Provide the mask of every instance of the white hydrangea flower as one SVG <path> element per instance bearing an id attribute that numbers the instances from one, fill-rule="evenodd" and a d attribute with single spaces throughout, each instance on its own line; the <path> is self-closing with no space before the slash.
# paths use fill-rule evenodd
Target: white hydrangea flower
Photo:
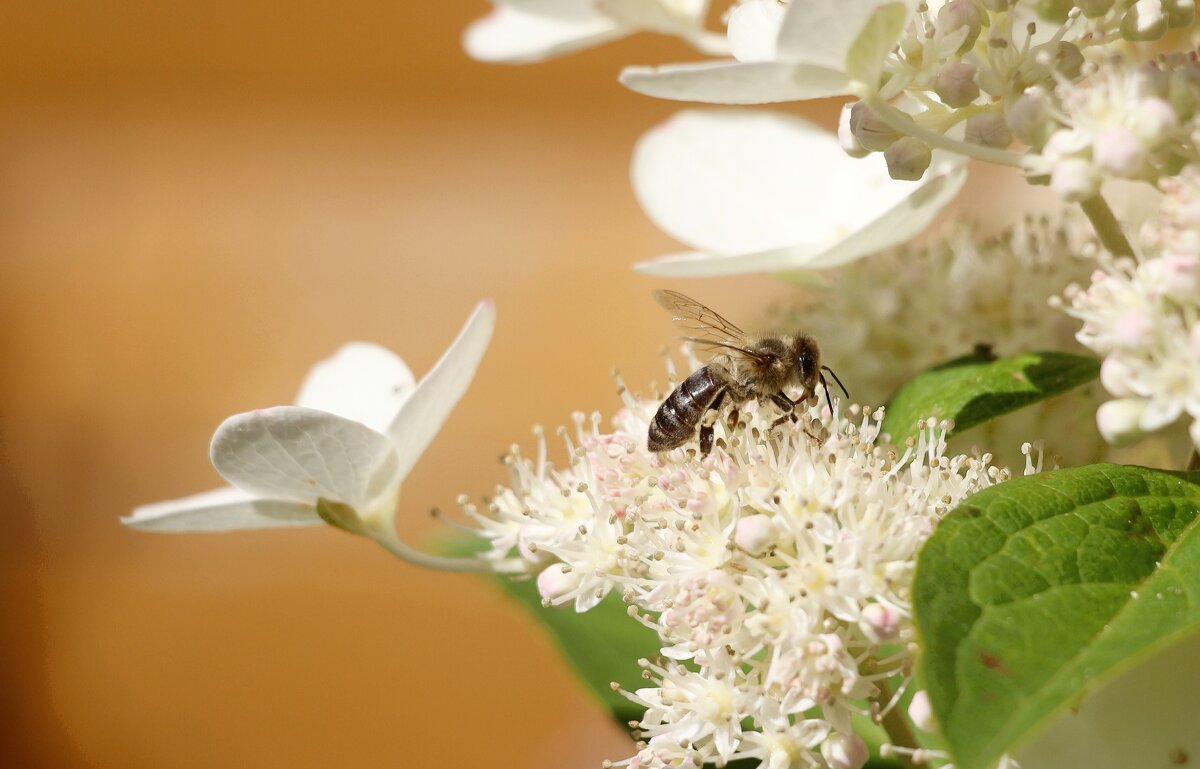
<path id="1" fill-rule="evenodd" d="M 465 510 L 492 544 L 488 558 L 497 563 L 520 562 L 536 579 L 545 605 L 588 610 L 607 594 L 617 592 L 640 621 L 658 631 L 662 658 L 641 661 L 650 684 L 626 695 L 645 708 L 638 754 L 619 764 L 646 768 L 694 766 L 746 758 L 764 767 L 848 767 L 863 754 L 851 725 L 851 714 L 877 715 L 899 700 L 884 694 L 887 679 L 910 675 L 914 640 L 909 589 L 917 551 L 942 516 L 967 495 L 1010 477 L 983 458 L 946 454 L 944 425 L 923 424 L 919 439 L 897 448 L 878 443 L 882 410 L 864 414 L 858 406 L 837 412 L 811 398 L 797 425 L 772 426 L 776 413 L 752 403 L 743 406 L 741 423 L 731 428 L 719 421 L 713 453 L 702 459 L 691 446 L 654 454 L 646 448 L 648 426 L 659 401 L 633 397 L 621 387 L 625 405 L 608 433 L 600 430 L 600 417 L 577 414 L 574 438 L 562 430 L 570 461 L 564 468 L 551 466 L 540 430 L 536 460 L 513 453 L 507 461 L 512 481 L 481 510 L 464 501 Z M 880 699 L 873 711 L 860 703 Z"/>
<path id="2" fill-rule="evenodd" d="M 697 250 L 638 264 L 637 269 L 648 274 L 691 277 L 836 266 L 900 243 L 918 234 L 959 191 L 965 180 L 965 167 L 956 159 L 940 162 L 921 184 L 894 181 L 877 159 L 855 160 L 840 152 L 837 137 L 798 117 L 760 111 L 712 111 L 683 111 L 646 134 L 637 145 L 632 165 L 633 187 L 644 210 L 661 229 Z"/>
<path id="3" fill-rule="evenodd" d="M 982 347 L 1001 357 L 1036 351 L 1089 352 L 1075 338 L 1076 325 L 1068 318 L 1046 310 L 1047 301 L 1072 282 L 1085 281 L 1097 264 L 1085 255 L 1085 223 L 1055 224 L 1046 219 L 1026 219 L 996 236 L 984 237 L 976 225 L 951 223 L 920 247 L 904 246 L 808 279 L 800 300 L 775 312 L 769 326 L 782 330 L 801 329 L 815 336 L 856 399 L 882 404 L 916 374 Z M 1115 459 L 1100 433 L 1075 429 L 1099 405 L 1102 395 L 1098 385 L 1087 385 L 1063 397 L 1038 403 L 979 427 L 954 440 L 991 446 L 1002 465 L 1021 461 L 1014 449 L 1030 436 L 1042 436 L 1047 442 L 1043 448 L 1057 463 L 1071 466 Z"/>
<path id="4" fill-rule="evenodd" d="M 656 67 L 628 67 L 621 74 L 621 82 L 634 91 L 662 98 L 722 104 L 757 104 L 819 98 L 848 94 L 864 83 L 874 88 L 885 54 L 895 47 L 899 35 L 916 3 L 909 0 L 808 0 L 781 5 L 777 0 L 746 0 L 733 8 L 726 23 L 731 59 Z M 878 26 L 881 36 L 870 36 L 870 46 L 859 40 L 870 20 L 882 12 L 891 23 Z"/>
<path id="5" fill-rule="evenodd" d="M 1114 398 L 1096 412 L 1100 432 L 1114 444 L 1129 442 L 1167 426 L 1186 413 L 1192 420 L 1191 434 L 1193 443 L 1200 448 L 1200 238 L 1200 169 L 1190 166 L 1179 179 L 1165 184 L 1166 199 L 1159 216 L 1146 222 L 1141 240 L 1145 252 L 1140 259 L 1101 257 L 1101 269 L 1096 269 L 1087 288 L 1072 284 L 1063 295 L 1067 302 L 1057 302 L 1068 314 L 1084 322 L 1077 334 L 1078 341 L 1106 358 L 1101 369 L 1101 382 Z"/>
<path id="6" fill-rule="evenodd" d="M 141 506 L 121 522 L 133 528 L 159 532 L 219 531 L 319 524 L 332 514 L 337 525 L 378 538 L 394 539 L 393 520 L 401 484 L 466 390 L 489 343 L 494 325 L 494 305 L 489 301 L 480 302 L 449 349 L 418 384 L 403 361 L 381 346 L 352 342 L 313 368 L 300 389 L 297 405 L 272 407 L 234 415 L 218 426 L 210 446 L 213 465 L 231 486 L 181 499 Z"/>
<path id="7" fill-rule="evenodd" d="M 705 53 L 720 54 L 727 50 L 724 39 L 704 28 L 709 5 L 709 0 L 493 0 L 494 8 L 491 13 L 471 24 L 464 34 L 464 47 L 469 55 L 482 61 L 518 63 L 539 61 L 604 43 L 640 31 L 649 31 L 676 36 L 686 40 Z"/>

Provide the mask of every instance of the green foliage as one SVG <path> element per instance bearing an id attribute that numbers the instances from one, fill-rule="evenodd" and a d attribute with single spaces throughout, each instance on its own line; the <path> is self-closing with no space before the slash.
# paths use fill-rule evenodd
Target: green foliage
<path id="1" fill-rule="evenodd" d="M 914 586 L 914 612 L 922 647 L 920 672 L 954 762 L 961 769 L 986 769 L 1059 711 L 1076 703 L 1098 684 L 1200 627 L 1200 540 L 1195 523 L 1200 506 L 1200 475 L 1112 465 L 1094 465 L 1020 478 L 978 493 L 944 519 L 920 554 Z"/>
<path id="2" fill-rule="evenodd" d="M 901 445 L 906 438 L 916 436 L 918 420 L 932 417 L 939 420 L 952 419 L 955 426 L 950 434 L 956 434 L 981 423 L 1067 391 L 1096 378 L 1099 372 L 1099 362 L 1093 358 L 1057 352 L 1028 353 L 996 360 L 984 349 L 975 353 L 952 360 L 922 373 L 901 387 L 888 403 L 882 430 L 891 434 L 894 442 Z"/>

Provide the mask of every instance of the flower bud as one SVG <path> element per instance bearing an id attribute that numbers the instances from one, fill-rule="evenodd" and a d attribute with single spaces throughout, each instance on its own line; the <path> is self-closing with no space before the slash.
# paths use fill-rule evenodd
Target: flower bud
<path id="1" fill-rule="evenodd" d="M 908 715 L 918 729 L 927 732 L 934 732 L 936 725 L 926 690 L 919 690 L 914 695 L 908 707 Z"/>
<path id="2" fill-rule="evenodd" d="M 1035 0 L 1034 4 L 1034 9 L 1038 16 L 1046 20 L 1051 21 L 1057 24 L 1061 24 L 1066 21 L 1069 13 L 1075 4 L 1072 0 Z"/>
<path id="3" fill-rule="evenodd" d="M 1114 4 L 1115 0 L 1077 0 L 1076 4 L 1081 10 L 1084 16 L 1093 19 L 1102 17 L 1110 11 Z"/>
<path id="4" fill-rule="evenodd" d="M 1168 18 L 1162 7 L 1160 0 L 1138 0 L 1125 14 L 1120 23 L 1119 30 L 1121 37 L 1128 41 L 1141 42 L 1158 40 L 1166 33 L 1168 26 Z"/>
<path id="5" fill-rule="evenodd" d="M 1120 356 L 1108 355 L 1102 363 L 1100 370 L 1100 378 L 1102 386 L 1111 394 L 1119 398 L 1129 397 L 1135 395 L 1130 385 L 1134 377 L 1129 365 Z"/>
<path id="6" fill-rule="evenodd" d="M 1194 303 L 1200 300 L 1200 258 L 1190 254 L 1166 254 L 1158 258 L 1146 261 L 1140 269 L 1141 274 L 1161 295 L 1180 303 Z"/>
<path id="7" fill-rule="evenodd" d="M 556 602 L 576 589 L 579 584 L 579 575 L 573 571 L 569 571 L 567 566 L 562 563 L 554 563 L 541 571 L 536 579 L 536 583 L 539 594 L 543 599 L 552 603 Z"/>
<path id="8" fill-rule="evenodd" d="M 1077 202 L 1093 197 L 1098 192 L 1100 184 L 1100 177 L 1091 163 L 1085 160 L 1074 158 L 1067 158 L 1057 163 L 1050 174 L 1050 186 L 1059 196 L 1068 201 Z"/>
<path id="9" fill-rule="evenodd" d="M 1051 71 L 1058 73 L 1072 81 L 1080 75 L 1085 60 L 1081 51 L 1075 44 L 1065 41 L 1057 41 L 1036 46 L 1032 52 L 1036 61 L 1044 62 L 1047 57 L 1049 60 L 1047 65 Z"/>
<path id="10" fill-rule="evenodd" d="M 943 103 L 952 108 L 959 108 L 971 103 L 980 95 L 980 88 L 975 81 L 976 67 L 969 63 L 960 61 L 942 67 L 937 76 L 934 83 L 934 90 Z"/>
<path id="11" fill-rule="evenodd" d="M 874 643 L 881 643 L 889 641 L 895 638 L 899 631 L 901 622 L 901 614 L 893 608 L 877 603 L 871 603 L 862 609 L 859 625 L 865 636 Z"/>
<path id="12" fill-rule="evenodd" d="M 851 127 L 852 111 L 852 105 L 846 103 L 842 108 L 839 116 L 838 129 L 837 133 L 840 145 L 845 153 L 851 157 L 858 158 L 868 156 L 869 152 L 858 140 Z"/>
<path id="13" fill-rule="evenodd" d="M 862 769 L 869 757 L 869 751 L 864 741 L 855 734 L 834 733 L 821 744 L 821 754 L 831 769 Z"/>
<path id="14" fill-rule="evenodd" d="M 1139 426 L 1142 415 L 1146 407 L 1146 401 L 1136 398 L 1109 400 L 1097 409 L 1097 427 L 1106 441 L 1115 446 L 1127 445 L 1144 437 L 1144 433 Z"/>
<path id="15" fill-rule="evenodd" d="M 1131 178 L 1137 176 L 1144 167 L 1146 160 L 1146 151 L 1139 139 L 1128 129 L 1117 127 L 1105 129 L 1099 132 L 1093 141 L 1093 160 L 1097 167 L 1117 175 Z"/>
<path id="16" fill-rule="evenodd" d="M 932 156 L 930 148 L 921 141 L 912 137 L 902 137 L 897 140 L 886 149 L 884 153 L 890 177 L 896 180 L 911 181 L 919 180 L 928 168 L 931 162 Z"/>
<path id="17" fill-rule="evenodd" d="M 851 107 L 849 126 L 854 136 L 863 148 L 873 152 L 884 151 L 894 142 L 900 138 L 900 134 L 885 123 L 862 102 L 857 102 Z"/>
<path id="18" fill-rule="evenodd" d="M 1006 148 L 1012 143 L 1012 135 L 1003 116 L 993 112 L 973 116 L 965 121 L 964 137 L 967 142 L 993 148 Z"/>
<path id="19" fill-rule="evenodd" d="M 779 533 L 776 525 L 770 516 L 762 514 L 755 514 L 743 517 L 737 522 L 734 533 L 734 542 L 740 547 L 752 555 L 759 555 L 767 551 L 777 542 Z"/>
<path id="20" fill-rule="evenodd" d="M 1167 13 L 1168 27 L 1174 29 L 1181 29 L 1191 26 L 1195 17 L 1195 7 L 1194 0 L 1162 0 L 1163 10 Z"/>
<path id="21" fill-rule="evenodd" d="M 1115 348 L 1137 351 L 1144 347 L 1151 339 L 1154 334 L 1155 326 L 1153 318 L 1143 310 L 1136 309 L 1125 312 L 1118 316 L 1112 326 L 1112 342 Z"/>
<path id="22" fill-rule="evenodd" d="M 938 10 L 936 18 L 936 24 L 938 31 L 947 36 L 964 28 L 968 29 L 966 37 L 958 50 L 959 55 L 969 51 L 974 45 L 980 33 L 982 25 L 982 15 L 972 0 L 951 0 Z"/>
<path id="23" fill-rule="evenodd" d="M 1035 148 L 1041 148 L 1058 127 L 1051 117 L 1047 106 L 1045 93 L 1039 90 L 1033 90 L 1017 98 L 1008 109 L 1006 116 L 1007 123 L 1014 136 L 1023 143 Z"/>
<path id="24" fill-rule="evenodd" d="M 1174 109 L 1169 102 L 1162 98 L 1152 97 L 1141 100 L 1131 115 L 1131 131 L 1149 147 L 1157 147 L 1169 140 L 1179 124 L 1178 118 Z"/>

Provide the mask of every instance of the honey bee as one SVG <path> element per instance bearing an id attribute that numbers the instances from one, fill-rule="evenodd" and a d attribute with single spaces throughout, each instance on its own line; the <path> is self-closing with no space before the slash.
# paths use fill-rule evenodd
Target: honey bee
<path id="1" fill-rule="evenodd" d="M 728 423 L 731 429 L 737 422 L 739 405 L 752 399 L 774 402 L 784 413 L 771 426 L 776 426 L 789 419 L 796 423 L 795 407 L 813 394 L 818 381 L 829 396 L 823 372 L 828 371 L 845 393 L 845 388 L 832 370 L 821 364 L 819 346 L 813 337 L 804 334 L 751 336 L 703 304 L 676 291 L 661 290 L 653 292 L 655 300 L 672 314 L 674 321 L 697 336 L 684 337 L 698 347 L 719 352 L 713 359 L 687 377 L 661 404 L 649 426 L 647 447 L 652 451 L 666 451 L 680 446 L 695 435 L 698 427 L 701 457 L 711 452 L 714 437 L 713 422 L 727 400 L 733 404 Z M 793 401 L 783 389 L 795 385 L 803 387 L 803 396 Z M 714 418 L 705 419 L 711 411 Z"/>

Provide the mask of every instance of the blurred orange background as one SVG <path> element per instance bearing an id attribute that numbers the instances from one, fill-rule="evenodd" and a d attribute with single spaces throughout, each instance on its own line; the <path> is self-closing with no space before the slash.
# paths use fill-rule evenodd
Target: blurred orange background
<path id="1" fill-rule="evenodd" d="M 325 528 L 232 535 L 163 536 L 127 531 L 116 522 L 135 505 L 217 487 L 205 450 L 213 428 L 229 413 L 290 401 L 307 367 L 349 339 L 375 340 L 401 353 L 419 376 L 437 359 L 479 297 L 495 297 L 500 315 L 494 341 L 472 389 L 404 486 L 401 527 L 411 541 L 436 530 L 427 510 L 488 492 L 503 478 L 497 457 L 538 423 L 560 425 L 576 409 L 612 412 L 618 404 L 609 370 L 618 365 L 636 388 L 663 377 L 659 348 L 675 334 L 648 294 L 660 282 L 633 274 L 629 265 L 674 247 L 639 212 L 626 173 L 636 137 L 679 107 L 625 92 L 614 79 L 622 64 L 695 59 L 681 44 L 647 35 L 532 68 L 469 62 L 458 43 L 466 23 L 488 10 L 484 3 L 214 1 L 191 4 L 134 0 L 118 4 L 10 3 L 0 14 L 0 317 L 5 369 L 0 391 L 5 509 L 0 676 L 6 712 L 0 723 L 0 765 L 7 767 L 546 767 L 589 766 L 628 755 L 629 742 L 578 686 L 535 625 L 478 579 L 421 572 L 362 541 Z M 767 278 L 745 277 L 683 286 L 737 318 L 752 319 L 763 302 L 787 291 Z M 836 104 L 812 113 L 831 126 Z"/>

